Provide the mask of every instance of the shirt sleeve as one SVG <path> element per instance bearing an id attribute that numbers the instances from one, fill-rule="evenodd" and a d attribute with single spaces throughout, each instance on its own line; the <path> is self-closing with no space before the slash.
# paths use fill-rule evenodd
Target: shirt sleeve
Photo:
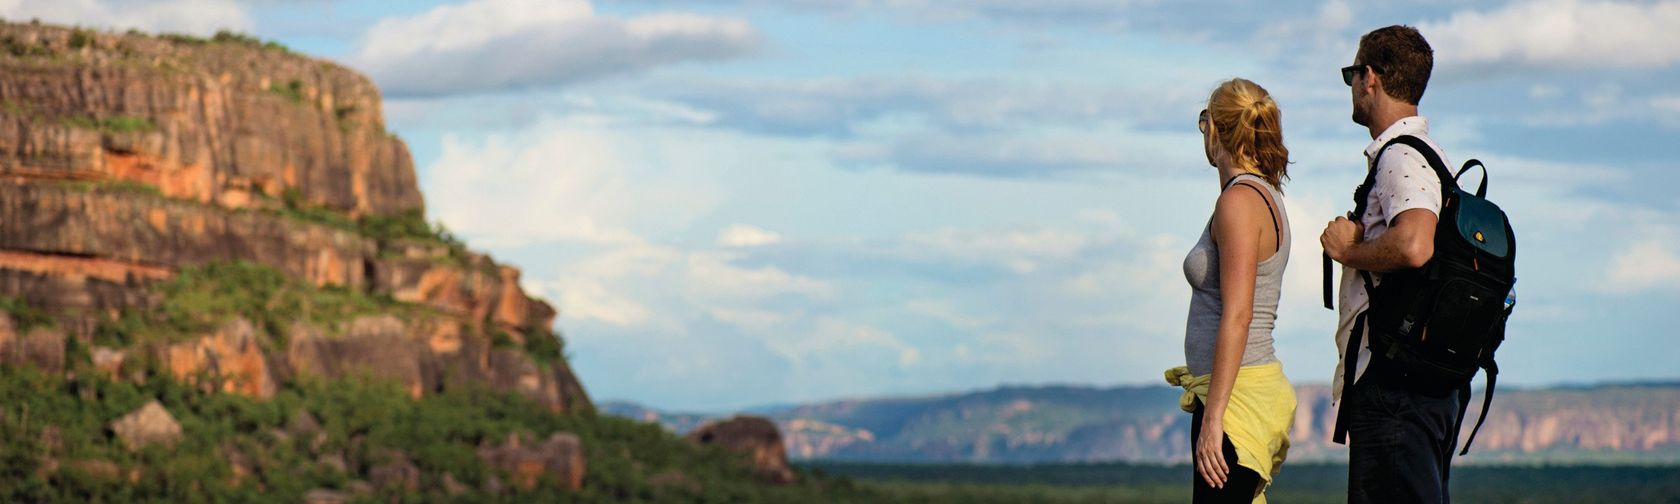
<path id="1" fill-rule="evenodd" d="M 1405 211 L 1418 208 L 1426 209 L 1438 216 L 1442 205 L 1442 190 L 1440 180 L 1421 154 L 1411 147 L 1404 145 L 1393 145 L 1379 160 L 1378 171 L 1372 191 L 1385 224 L 1392 225 L 1394 218 Z"/>

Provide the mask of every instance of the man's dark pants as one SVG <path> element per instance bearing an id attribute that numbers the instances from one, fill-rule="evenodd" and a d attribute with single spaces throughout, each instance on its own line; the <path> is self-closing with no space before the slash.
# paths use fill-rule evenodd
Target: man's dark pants
<path id="1" fill-rule="evenodd" d="M 1449 503 L 1447 483 L 1451 459 L 1456 446 L 1456 427 L 1459 414 L 1459 391 L 1435 392 L 1416 390 L 1379 366 L 1370 370 L 1352 387 L 1347 400 L 1350 457 L 1348 503 Z"/>

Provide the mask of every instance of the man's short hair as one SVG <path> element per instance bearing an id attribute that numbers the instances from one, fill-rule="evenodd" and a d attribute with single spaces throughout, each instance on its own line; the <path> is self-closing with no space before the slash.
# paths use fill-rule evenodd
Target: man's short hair
<path id="1" fill-rule="evenodd" d="M 1433 67 L 1433 50 L 1421 34 L 1412 26 L 1394 25 L 1371 31 L 1361 37 L 1357 57 L 1360 63 L 1374 66 L 1379 71 L 1385 92 L 1392 98 L 1414 105 L 1419 103 L 1424 94 Z"/>

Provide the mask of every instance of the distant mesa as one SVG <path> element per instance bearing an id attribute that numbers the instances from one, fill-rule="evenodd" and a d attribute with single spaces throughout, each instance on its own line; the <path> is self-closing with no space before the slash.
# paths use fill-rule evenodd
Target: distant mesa
<path id="1" fill-rule="evenodd" d="M 786 452 L 791 459 L 872 462 L 963 463 L 1034 463 L 1123 462 L 1152 464 L 1189 462 L 1189 416 L 1177 408 L 1178 389 L 1163 386 L 1099 387 L 1014 387 L 930 397 L 869 399 L 826 402 L 759 410 L 784 433 Z M 1532 389 L 1502 388 L 1465 463 L 1636 463 L 1669 464 L 1680 462 L 1680 383 L 1638 383 Z M 1297 387 L 1298 406 L 1290 455 L 1292 461 L 1340 462 L 1347 451 L 1329 440 L 1335 417 L 1327 385 L 1305 384 Z M 657 421 L 693 439 L 697 425 L 724 417 L 666 413 L 629 403 L 604 402 L 603 411 Z M 1481 405 L 1478 399 L 1466 416 L 1473 420 Z"/>

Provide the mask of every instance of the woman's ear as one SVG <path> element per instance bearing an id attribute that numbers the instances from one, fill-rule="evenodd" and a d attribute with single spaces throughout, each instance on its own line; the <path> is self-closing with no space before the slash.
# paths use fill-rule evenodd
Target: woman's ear
<path id="1" fill-rule="evenodd" d="M 1218 130 L 1210 124 L 1207 132 L 1204 136 L 1204 149 L 1208 158 L 1210 165 L 1217 168 L 1229 155 L 1225 150 L 1219 141 Z"/>

